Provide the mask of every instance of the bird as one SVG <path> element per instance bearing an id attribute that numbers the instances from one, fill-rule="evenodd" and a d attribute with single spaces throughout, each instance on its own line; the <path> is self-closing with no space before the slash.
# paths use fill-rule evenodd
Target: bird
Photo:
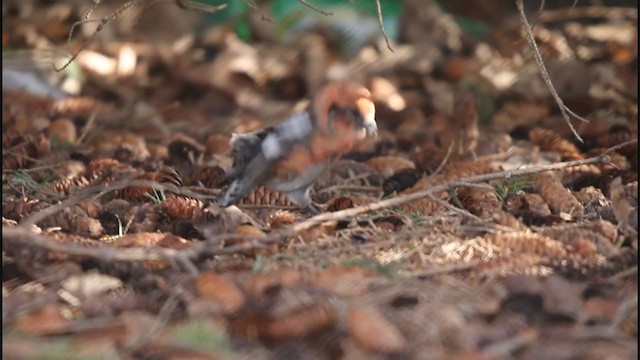
<path id="1" fill-rule="evenodd" d="M 318 206 L 311 200 L 310 191 L 316 179 L 329 168 L 331 164 L 366 138 L 377 136 L 378 127 L 375 117 L 375 108 L 370 91 L 361 84 L 346 80 L 335 80 L 328 83 L 319 89 L 306 110 L 292 115 L 276 125 L 252 132 L 246 133 L 232 134 L 230 141 L 233 166 L 226 179 L 231 183 L 217 204 L 226 207 L 237 203 L 255 188 L 261 186 L 283 193 L 294 204 L 313 213 L 319 212 Z"/>

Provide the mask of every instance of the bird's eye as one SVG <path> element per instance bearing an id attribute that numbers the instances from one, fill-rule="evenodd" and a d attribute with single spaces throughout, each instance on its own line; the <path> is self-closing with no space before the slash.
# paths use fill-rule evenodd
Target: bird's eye
<path id="1" fill-rule="evenodd" d="M 341 111 L 341 108 L 338 106 L 334 104 L 332 104 L 329 109 L 329 115 L 332 116 L 333 116 Z"/>
<path id="2" fill-rule="evenodd" d="M 340 114 L 345 117 L 352 121 L 358 126 L 363 126 L 363 119 L 362 115 L 359 110 L 355 108 L 343 107 L 333 104 L 329 109 L 329 113 L 331 117 L 333 117 L 338 114 Z"/>
<path id="3" fill-rule="evenodd" d="M 353 120 L 358 120 L 362 118 L 361 114 L 360 113 L 357 109 L 347 109 L 346 112 L 347 116 Z"/>

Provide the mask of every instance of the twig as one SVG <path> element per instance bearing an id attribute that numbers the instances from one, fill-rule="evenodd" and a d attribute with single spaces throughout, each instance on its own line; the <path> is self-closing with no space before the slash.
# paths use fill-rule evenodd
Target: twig
<path id="1" fill-rule="evenodd" d="M 186 189 L 182 189 L 172 184 L 165 184 L 147 180 L 128 179 L 117 181 L 108 185 L 102 184 L 86 187 L 73 196 L 68 198 L 56 205 L 52 205 L 37 212 L 22 221 L 21 225 L 27 226 L 32 224 L 36 224 L 46 218 L 66 208 L 84 200 L 105 195 L 110 192 L 120 190 L 132 186 L 146 186 L 155 189 L 170 192 L 179 195 L 185 195 L 200 200 L 210 200 L 213 196 L 202 195 Z"/>
<path id="2" fill-rule="evenodd" d="M 90 36 L 83 41 L 79 49 L 73 53 L 69 59 L 60 67 L 54 66 L 54 70 L 58 72 L 62 71 L 68 67 L 77 57 L 83 49 L 85 49 L 87 45 L 93 41 L 97 35 L 103 28 L 107 24 L 118 17 L 129 9 L 144 2 L 146 0 L 132 0 L 127 2 L 109 15 L 99 19 L 88 19 L 75 22 L 72 26 L 69 33 L 67 44 L 71 43 L 72 36 L 76 27 L 84 24 L 98 22 L 99 24 Z M 97 2 L 96 2 L 91 10 L 92 11 L 97 6 Z"/>
<path id="3" fill-rule="evenodd" d="M 88 23 L 100 23 L 89 37 L 83 41 L 80 46 L 61 67 L 54 66 L 54 70 L 58 72 L 65 70 L 77 57 L 95 38 L 100 31 L 110 22 L 117 18 L 125 12 L 130 9 L 146 2 L 148 0 L 132 0 L 128 1 L 108 15 L 99 19 L 87 19 L 100 3 L 100 0 L 95 0 L 91 7 L 83 14 L 84 19 L 73 23 L 68 36 L 67 45 L 71 42 L 74 31 L 79 26 Z M 178 7 L 182 9 L 200 11 L 210 13 L 215 13 L 226 8 L 227 4 L 216 5 L 216 6 L 197 3 L 189 0 L 171 0 Z M 145 8 L 147 8 L 159 2 L 154 2 Z"/>
<path id="4" fill-rule="evenodd" d="M 600 155 L 607 155 L 615 151 L 624 147 L 638 142 L 638 141 L 637 137 L 636 139 L 632 139 L 609 148 L 604 152 Z"/>
<path id="5" fill-rule="evenodd" d="M 128 350 L 134 352 L 153 341 L 159 334 L 169 321 L 171 316 L 179 304 L 179 302 L 176 294 L 172 293 L 162 306 L 153 324 L 146 334 L 145 334 L 132 344 L 128 346 Z"/>
<path id="6" fill-rule="evenodd" d="M 266 245 L 278 242 L 283 239 L 275 235 L 264 237 L 260 237 L 235 234 L 223 234 L 214 236 L 206 241 L 197 243 L 189 248 L 181 250 L 159 247 L 137 247 L 127 248 L 99 247 L 87 247 L 70 244 L 61 244 L 43 234 L 37 234 L 23 225 L 11 227 L 3 226 L 2 231 L 6 244 L 14 242 L 75 256 L 86 257 L 105 262 L 119 261 L 128 262 L 163 260 L 180 262 L 186 259 L 195 260 L 208 256 L 223 255 L 242 253 L 251 250 L 262 248 Z M 232 239 L 238 239 L 247 240 L 247 242 L 237 245 L 221 248 L 216 248 L 220 242 Z"/>
<path id="7" fill-rule="evenodd" d="M 432 175 L 437 175 L 444 167 L 448 161 L 451 154 L 453 150 L 454 145 L 453 141 L 450 145 L 444 158 L 442 161 L 433 173 Z"/>
<path id="8" fill-rule="evenodd" d="M 472 183 L 484 182 L 497 179 L 529 175 L 549 171 L 560 170 L 569 167 L 578 166 L 587 164 L 606 163 L 610 162 L 610 158 L 607 154 L 594 157 L 582 160 L 571 161 L 545 165 L 536 166 L 528 168 L 498 172 L 464 178 L 433 187 L 427 190 L 404 195 L 380 201 L 376 203 L 366 205 L 330 213 L 321 214 L 295 224 L 286 229 L 285 235 L 292 235 L 308 229 L 320 223 L 354 217 L 367 212 L 375 211 L 400 205 L 426 197 L 434 193 L 465 185 Z"/>
<path id="9" fill-rule="evenodd" d="M 616 281 L 624 278 L 629 276 L 636 275 L 637 277 L 638 271 L 638 265 L 618 273 L 608 278 L 609 281 Z"/>
<path id="10" fill-rule="evenodd" d="M 503 178 L 507 178 L 563 169 L 568 167 L 599 163 L 607 163 L 611 158 L 605 154 L 587 159 L 536 166 L 529 168 L 499 172 L 469 177 L 453 181 L 419 192 L 408 194 L 366 205 L 330 213 L 321 214 L 300 222 L 264 237 L 247 236 L 238 234 L 224 234 L 212 236 L 205 241 L 197 243 L 187 249 L 179 250 L 159 247 L 122 249 L 105 247 L 91 248 L 59 243 L 49 237 L 33 232 L 30 226 L 55 213 L 84 199 L 129 186 L 140 185 L 164 187 L 172 187 L 152 182 L 139 180 L 118 182 L 111 185 L 105 189 L 103 185 L 85 189 L 80 193 L 58 204 L 46 208 L 24 220 L 19 226 L 3 226 L 2 230 L 5 243 L 15 242 L 73 255 L 88 257 L 104 261 L 172 260 L 184 264 L 204 257 L 228 254 L 235 254 L 262 248 L 270 244 L 278 243 L 291 236 L 324 222 L 350 218 L 368 212 L 389 208 L 430 196 L 435 193 L 461 186 Z M 220 241 L 240 238 L 249 240 L 241 244 L 219 249 Z M 187 266 L 188 271 L 193 273 L 198 271 L 193 267 Z"/>
<path id="11" fill-rule="evenodd" d="M 378 18 L 379 26 L 383 36 L 388 49 L 392 52 L 395 52 L 391 46 L 389 39 L 384 27 L 384 23 L 382 15 L 382 10 L 380 0 L 376 0 L 376 5 Z"/>
<path id="12" fill-rule="evenodd" d="M 274 23 L 274 22 L 270 17 L 266 15 L 254 1 L 250 0 L 239 0 L 243 3 L 248 6 L 252 9 L 257 12 L 261 15 L 261 20 L 269 22 Z"/>
<path id="13" fill-rule="evenodd" d="M 333 12 L 327 11 L 325 11 L 319 8 L 314 5 L 309 3 L 305 0 L 298 0 L 298 2 L 310 8 L 315 11 L 320 13 L 323 15 L 328 16 L 333 15 Z"/>
<path id="14" fill-rule="evenodd" d="M 96 118 L 98 113 L 100 109 L 100 104 L 96 104 L 89 117 L 86 124 L 83 129 L 80 136 L 76 142 L 76 146 L 77 146 L 81 145 L 84 140 L 95 123 Z"/>
<path id="15" fill-rule="evenodd" d="M 576 114 L 565 105 L 556 90 L 551 80 L 535 40 L 529 23 L 526 16 L 524 8 L 523 0 L 516 0 L 516 4 L 519 12 L 522 25 L 525 31 L 527 41 L 533 53 L 535 61 L 538 67 L 539 72 L 548 89 L 558 106 L 565 121 L 570 128 L 573 134 L 580 142 L 584 142 L 576 130 L 571 122 L 570 114 L 580 120 L 588 123 L 589 121 Z"/>
<path id="16" fill-rule="evenodd" d="M 477 216 L 471 213 L 465 209 L 460 207 L 460 208 L 452 205 L 447 202 L 437 198 L 433 194 L 429 194 L 427 197 L 433 201 L 452 211 L 461 215 L 469 218 L 481 223 L 485 222 L 484 220 Z"/>
<path id="17" fill-rule="evenodd" d="M 85 11 L 83 13 L 81 17 L 85 19 L 89 19 L 90 16 L 100 3 L 101 0 L 92 0 L 93 4 Z"/>
<path id="18" fill-rule="evenodd" d="M 502 341 L 497 342 L 486 347 L 481 353 L 491 358 L 502 358 L 524 347 L 537 341 L 540 335 L 540 331 L 535 327 L 530 327 L 520 332 L 512 337 Z"/>

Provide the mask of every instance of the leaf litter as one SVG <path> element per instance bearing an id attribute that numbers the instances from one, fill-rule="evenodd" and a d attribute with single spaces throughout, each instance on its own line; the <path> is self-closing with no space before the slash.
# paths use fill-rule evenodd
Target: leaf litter
<path id="1" fill-rule="evenodd" d="M 283 358 L 533 359 L 637 357 L 637 38 L 637 19 L 621 8 L 586 6 L 542 9 L 531 31 L 558 93 L 567 107 L 591 121 L 573 123 L 583 142 L 576 139 L 539 76 L 515 7 L 477 7 L 478 20 L 503 13 L 500 25 L 488 26 L 486 36 L 469 36 L 455 17 L 469 11 L 453 2 L 442 10 L 430 2 L 406 1 L 398 38 L 389 50 L 382 35 L 346 52 L 330 27 L 299 31 L 285 42 L 257 30 L 276 25 L 269 21 L 249 21 L 256 31 L 251 42 L 242 41 L 228 26 L 216 26 L 199 33 L 187 33 L 182 25 L 194 17 L 174 5 L 155 9 L 158 19 L 174 18 L 160 34 L 142 11 L 137 27 L 122 26 L 116 16 L 94 36 L 84 29 L 72 37 L 68 46 L 77 48 L 90 38 L 64 72 L 50 72 L 41 63 L 52 64 L 75 20 L 82 18 L 84 9 L 72 4 L 47 5 L 10 13 L 3 26 L 3 68 L 23 82 L 3 82 L 3 356 L 9 358 L 114 358 L 278 359 Z M 320 217 L 311 218 L 276 192 L 259 187 L 237 206 L 223 209 L 214 204 L 226 186 L 225 176 L 231 169 L 230 134 L 266 127 L 305 107 L 319 83 L 347 75 L 372 89 L 381 133 L 333 165 L 316 183 L 311 196 L 324 207 Z M 301 9 L 326 17 L 312 3 L 300 2 Z M 97 18 L 111 11 L 96 4 Z M 255 17 L 268 9 L 255 7 L 249 13 Z M 433 36 L 423 36 L 425 26 L 433 28 Z M 42 87 L 57 90 L 43 96 Z"/>

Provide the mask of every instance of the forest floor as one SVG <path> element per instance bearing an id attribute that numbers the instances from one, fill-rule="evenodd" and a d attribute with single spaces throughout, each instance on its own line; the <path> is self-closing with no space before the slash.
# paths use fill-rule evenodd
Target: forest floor
<path id="1" fill-rule="evenodd" d="M 149 10 L 132 30 L 125 15 L 108 23 L 62 72 L 55 72 L 63 49 L 76 50 L 93 35 L 86 25 L 65 46 L 72 23 L 83 15 L 74 4 L 3 5 L 2 212 L 2 273 L 3 359 L 635 359 L 638 355 L 638 212 L 637 9 L 621 8 L 548 9 L 531 13 L 532 33 L 557 92 L 567 108 L 589 121 L 570 115 L 576 137 L 541 77 L 515 8 L 491 20 L 482 36 L 461 30 L 450 15 L 418 1 L 405 1 L 407 12 L 400 23 L 400 38 L 389 51 L 373 18 L 373 39 L 354 30 L 345 42 L 340 23 L 364 21 L 352 13 L 325 16 L 301 5 L 304 11 L 314 13 L 314 30 L 282 32 L 256 8 L 249 14 L 254 39 L 243 42 L 229 26 L 185 35 L 185 26 L 197 15 L 168 3 Z M 232 169 L 229 135 L 268 126 L 303 108 L 324 81 L 346 76 L 367 86 L 374 96 L 380 133 L 334 164 L 314 185 L 312 198 L 324 208 L 316 217 L 298 209 L 281 194 L 260 187 L 238 205 L 222 209 L 214 202 L 226 188 L 225 175 Z M 498 12 L 481 8 L 465 10 L 481 18 Z M 105 5 L 90 16 L 96 19 L 114 10 Z"/>

